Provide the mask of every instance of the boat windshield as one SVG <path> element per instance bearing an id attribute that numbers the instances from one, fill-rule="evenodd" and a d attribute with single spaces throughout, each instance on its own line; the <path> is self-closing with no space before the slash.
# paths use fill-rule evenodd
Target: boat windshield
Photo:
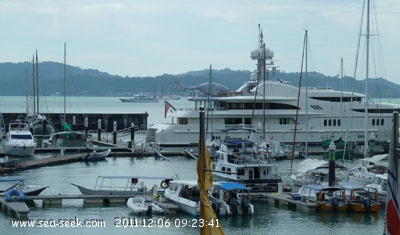
<path id="1" fill-rule="evenodd" d="M 32 139 L 32 136 L 28 134 L 24 134 L 22 135 L 20 134 L 16 135 L 12 134 L 11 137 L 11 139 L 25 139 L 27 140 Z"/>

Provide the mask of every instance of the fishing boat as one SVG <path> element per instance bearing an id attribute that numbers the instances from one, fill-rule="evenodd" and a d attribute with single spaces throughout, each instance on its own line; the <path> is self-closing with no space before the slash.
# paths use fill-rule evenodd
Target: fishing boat
<path id="1" fill-rule="evenodd" d="M 5 189 L 0 189 L 0 195 L 4 195 L 7 192 L 11 190 L 16 190 L 23 193 L 24 195 L 29 196 L 36 196 L 38 195 L 45 190 L 48 186 L 33 185 L 29 185 L 25 183 L 25 179 L 21 178 L 0 178 L 0 183 L 3 185 L 7 185 Z"/>
<path id="2" fill-rule="evenodd" d="M 345 191 L 346 199 L 349 203 L 348 210 L 349 212 L 360 213 L 376 213 L 379 211 L 381 204 L 378 200 L 378 193 L 377 189 L 362 186 L 353 184 L 346 182 L 340 182 L 339 184 Z M 373 196 L 374 197 L 370 197 L 372 192 Z"/>
<path id="3" fill-rule="evenodd" d="M 346 197 L 345 191 L 342 187 L 338 186 L 328 186 L 325 184 L 308 184 L 302 186 L 297 193 L 292 194 L 292 198 L 300 199 L 304 201 L 309 201 L 316 204 L 316 210 L 320 211 L 333 212 L 347 212 L 349 203 L 347 202 Z"/>
<path id="4" fill-rule="evenodd" d="M 251 194 L 255 197 L 262 197 L 267 195 L 267 193 L 278 192 L 279 188 L 282 183 L 282 179 L 278 173 L 277 166 L 272 157 L 262 151 L 259 151 L 251 139 L 227 139 L 222 141 L 220 147 L 215 153 L 214 161 L 212 163 L 212 172 L 213 176 L 216 181 L 227 181 L 240 183 L 251 189 Z"/>
<path id="5" fill-rule="evenodd" d="M 177 181 L 172 181 L 169 186 L 165 191 L 164 195 L 165 195 L 166 200 L 175 204 L 179 207 L 179 210 L 183 212 L 192 216 L 200 216 L 200 191 L 196 180 L 188 181 L 183 181 L 179 180 Z"/>
<path id="6" fill-rule="evenodd" d="M 344 128 L 349 127 L 345 141 L 351 140 L 356 143 L 364 143 L 364 123 L 360 121 L 364 119 L 366 103 L 368 106 L 368 118 L 365 124 L 367 133 L 374 133 L 377 142 L 387 141 L 390 136 L 393 110 L 398 109 L 400 105 L 385 103 L 371 102 L 365 94 L 348 91 L 334 90 L 329 88 L 305 87 L 300 88 L 272 76 L 275 68 L 273 59 L 274 55 L 273 51 L 265 47 L 262 37 L 262 30 L 259 34 L 260 41 L 259 47 L 250 53 L 252 59 L 257 60 L 257 68 L 246 83 L 235 90 L 213 90 L 211 95 L 205 91 L 199 92 L 187 99 L 193 103 L 193 108 L 181 107 L 176 107 L 174 120 L 170 123 L 157 123 L 150 126 L 147 132 L 149 139 L 154 140 L 165 152 L 170 147 L 177 147 L 186 148 L 198 145 L 199 127 L 199 117 L 198 112 L 208 104 L 207 111 L 213 114 L 208 116 L 208 129 L 212 126 L 213 138 L 222 140 L 228 137 L 233 138 L 241 138 L 241 133 L 229 133 L 230 137 L 223 130 L 240 127 L 255 129 L 256 141 L 264 138 L 265 134 L 284 145 L 293 143 L 293 137 L 296 133 L 296 143 L 307 144 L 321 147 L 323 140 L 330 139 L 336 140 L 342 138 Z M 260 69 L 267 64 L 267 70 Z M 263 81 L 259 81 L 263 76 L 267 78 Z M 346 117 L 338 114 L 347 113 Z M 264 131 L 264 120 L 266 129 Z M 264 113 L 264 109 L 269 111 Z"/>
<path id="7" fill-rule="evenodd" d="M 36 149 L 36 144 L 33 138 L 33 136 L 29 129 L 28 123 L 18 122 L 10 123 L 5 144 L 4 146 L 5 154 L 10 156 L 25 157 L 30 157 L 34 156 L 34 153 Z"/>
<path id="8" fill-rule="evenodd" d="M 166 189 L 169 185 L 169 184 L 173 179 L 172 177 L 162 176 L 98 176 L 95 185 L 93 189 L 89 188 L 79 185 L 72 183 L 72 185 L 76 186 L 83 195 L 130 195 L 134 196 L 137 195 L 152 194 L 153 190 L 151 190 L 145 185 L 145 181 L 161 181 L 160 185 L 154 184 L 152 188 L 157 188 Z"/>
<path id="9" fill-rule="evenodd" d="M 212 186 L 209 193 L 210 202 L 217 216 L 245 215 L 254 215 L 254 206 L 251 202 L 250 189 L 242 184 L 234 182 L 213 182 Z"/>
<path id="10" fill-rule="evenodd" d="M 147 215 L 158 214 L 162 215 L 164 212 L 164 210 L 150 199 L 145 197 L 141 197 L 139 196 L 137 197 L 133 197 L 128 199 L 127 202 L 127 206 L 134 214 L 141 215 Z"/>

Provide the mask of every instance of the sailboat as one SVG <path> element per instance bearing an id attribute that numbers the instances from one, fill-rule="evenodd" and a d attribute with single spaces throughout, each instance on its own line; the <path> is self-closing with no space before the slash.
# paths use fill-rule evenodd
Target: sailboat
<path id="1" fill-rule="evenodd" d="M 36 142 L 38 146 L 41 146 L 44 139 L 48 139 L 51 134 L 55 132 L 54 128 L 50 121 L 49 121 L 45 115 L 40 113 L 40 107 L 39 103 L 40 99 L 39 92 L 39 83 L 38 60 L 38 55 L 36 50 L 36 62 L 33 58 L 33 73 L 32 71 L 33 79 L 33 107 L 33 113 L 27 113 L 26 121 L 28 122 L 32 130 L 32 133 Z"/>

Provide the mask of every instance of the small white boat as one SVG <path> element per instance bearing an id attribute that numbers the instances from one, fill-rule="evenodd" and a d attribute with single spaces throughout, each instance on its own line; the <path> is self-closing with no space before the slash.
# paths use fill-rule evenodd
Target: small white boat
<path id="1" fill-rule="evenodd" d="M 169 186 L 165 191 L 164 195 L 167 200 L 177 205 L 181 211 L 190 215 L 195 216 L 200 216 L 200 191 L 198 187 L 197 180 L 193 180 L 189 181 L 172 181 Z"/>
<path id="2" fill-rule="evenodd" d="M 383 174 L 376 174 L 372 183 L 364 185 L 366 186 L 364 187 L 376 189 L 378 194 L 378 201 L 381 203 L 386 203 L 386 201 L 388 190 L 388 174 L 387 173 Z M 369 193 L 371 198 L 373 198 L 375 196 L 375 192 L 373 191 L 372 191 Z"/>
<path id="3" fill-rule="evenodd" d="M 159 206 L 151 200 L 144 197 L 143 197 L 137 196 L 139 197 L 133 197 L 128 199 L 127 203 L 127 207 L 134 213 L 140 215 L 150 215 L 154 213 L 163 215 L 164 211 L 160 206 Z"/>
<path id="4" fill-rule="evenodd" d="M 16 122 L 18 123 L 9 123 L 9 130 L 7 134 L 7 137 L 4 148 L 5 150 L 5 154 L 10 156 L 25 157 L 29 157 L 33 156 L 36 149 L 36 144 L 34 141 L 33 136 L 29 129 L 28 123 Z"/>
<path id="5" fill-rule="evenodd" d="M 388 164 L 388 154 L 380 154 L 372 157 L 361 159 L 362 165 L 349 170 L 347 174 L 348 182 L 356 184 L 365 185 L 373 182 L 374 179 L 376 174 L 383 174 L 387 172 Z"/>
<path id="6" fill-rule="evenodd" d="M 81 156 L 81 161 L 86 162 L 91 162 L 106 161 L 106 159 L 109 155 L 111 153 L 111 149 L 105 149 L 105 150 L 98 151 L 100 150 L 94 150 L 91 152 L 86 153 Z"/>

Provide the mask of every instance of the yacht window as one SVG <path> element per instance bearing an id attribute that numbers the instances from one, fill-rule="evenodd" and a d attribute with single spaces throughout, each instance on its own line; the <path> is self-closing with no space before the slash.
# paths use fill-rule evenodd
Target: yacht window
<path id="1" fill-rule="evenodd" d="M 383 127 L 384 123 L 384 119 L 381 119 L 381 124 Z"/>
<path id="2" fill-rule="evenodd" d="M 375 126 L 375 119 L 372 119 L 372 126 Z"/>
<path id="3" fill-rule="evenodd" d="M 229 174 L 231 174 L 231 168 L 227 168 L 228 175 Z"/>
<path id="4" fill-rule="evenodd" d="M 222 170 L 223 172 L 227 170 L 226 169 L 225 167 L 222 167 Z"/>
<path id="5" fill-rule="evenodd" d="M 237 174 L 240 175 L 245 175 L 245 173 L 244 169 L 238 169 Z"/>
<path id="6" fill-rule="evenodd" d="M 181 125 L 187 125 L 188 123 L 188 118 L 177 118 L 177 123 Z"/>
<path id="7" fill-rule="evenodd" d="M 342 120 L 338 119 L 338 126 L 341 126 L 341 121 Z"/>
<path id="8" fill-rule="evenodd" d="M 377 119 L 376 121 L 376 125 L 379 126 L 380 125 L 379 121 L 381 120 Z"/>
<path id="9" fill-rule="evenodd" d="M 332 126 L 332 120 L 330 118 L 328 121 L 328 126 Z"/>
<path id="10" fill-rule="evenodd" d="M 333 119 L 333 126 L 336 126 L 336 119 Z"/>
<path id="11" fill-rule="evenodd" d="M 324 119 L 324 126 L 327 126 L 327 121 L 328 120 Z"/>

